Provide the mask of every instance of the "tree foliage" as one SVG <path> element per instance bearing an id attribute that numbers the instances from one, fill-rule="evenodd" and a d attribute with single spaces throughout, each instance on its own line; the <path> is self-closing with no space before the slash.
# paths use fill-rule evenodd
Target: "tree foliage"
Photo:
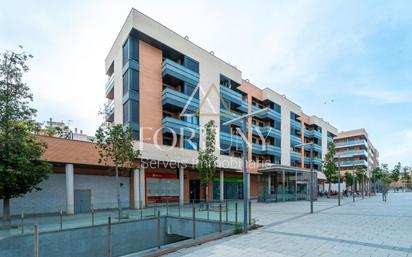
<path id="1" fill-rule="evenodd" d="M 353 177 L 352 173 L 347 171 L 348 172 L 345 172 L 344 176 L 344 180 L 346 184 L 346 188 L 347 187 L 351 186 L 352 188 L 353 182 Z"/>
<path id="2" fill-rule="evenodd" d="M 336 183 L 337 179 L 337 165 L 335 159 L 336 152 L 335 147 L 335 146 L 332 142 L 330 145 L 329 143 L 328 151 L 325 156 L 323 167 L 323 171 L 326 177 L 326 179 L 329 184 L 332 183 Z"/>
<path id="3" fill-rule="evenodd" d="M 394 182 L 396 182 L 400 180 L 401 171 L 402 169 L 401 164 L 399 161 L 395 166 L 391 172 L 390 179 Z"/>
<path id="4" fill-rule="evenodd" d="M 140 155 L 140 150 L 134 150 L 133 144 L 134 140 L 133 133 L 131 127 L 125 128 L 120 124 L 111 125 L 107 124 L 102 124 L 97 130 L 95 135 L 96 137 L 96 141 L 100 159 L 99 157 L 98 163 L 104 163 L 110 165 L 117 165 L 122 168 L 135 168 L 137 164 L 136 161 Z"/>
<path id="5" fill-rule="evenodd" d="M 3 200 L 3 222 L 7 225 L 9 222 L 10 209 L 9 208 L 9 199 L 16 197 L 20 197 L 29 192 L 36 190 L 40 190 L 39 183 L 46 179 L 51 169 L 51 165 L 40 159 L 47 145 L 39 141 L 35 135 L 39 130 L 39 126 L 34 120 L 36 110 L 30 107 L 29 105 L 33 98 L 29 88 L 22 80 L 23 76 L 29 69 L 26 63 L 32 56 L 25 52 L 18 53 L 11 51 L 6 51 L 0 55 L 0 195 Z"/>
<path id="6" fill-rule="evenodd" d="M 216 126 L 214 120 L 210 120 L 209 122 L 205 124 L 203 131 L 205 135 L 205 145 L 204 149 L 200 150 L 198 156 L 198 161 L 195 167 L 198 172 L 198 177 L 200 181 L 201 185 L 205 186 L 207 188 L 211 178 L 214 174 L 216 170 L 216 166 L 217 158 L 215 155 L 216 143 Z M 206 198 L 207 200 L 207 195 Z"/>

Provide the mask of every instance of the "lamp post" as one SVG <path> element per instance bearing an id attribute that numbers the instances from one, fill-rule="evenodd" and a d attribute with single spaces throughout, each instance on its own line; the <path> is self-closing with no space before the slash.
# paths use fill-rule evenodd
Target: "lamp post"
<path id="1" fill-rule="evenodd" d="M 294 146 L 295 147 L 303 147 L 307 145 L 310 145 L 310 213 L 313 214 L 313 189 L 314 191 L 313 185 L 314 181 L 313 176 L 313 152 L 314 142 L 310 142 L 310 143 L 299 144 Z"/>
<path id="2" fill-rule="evenodd" d="M 365 194 L 364 190 L 365 192 L 364 187 L 364 176 L 365 172 L 366 171 L 362 170 L 362 199 L 364 199 L 364 194 Z"/>
<path id="3" fill-rule="evenodd" d="M 340 195 L 341 192 L 340 187 L 340 164 L 338 159 L 338 167 L 337 172 L 338 188 L 338 206 L 342 205 L 341 204 L 341 200 Z"/>
<path id="4" fill-rule="evenodd" d="M 248 229 L 248 188 L 247 167 L 248 149 L 247 145 L 248 143 L 247 138 L 242 137 L 243 159 L 243 203 L 244 214 L 243 216 L 244 222 L 243 220 L 244 226 L 244 233 L 247 233 Z M 270 109 L 268 108 L 264 108 L 264 109 L 254 112 L 247 114 L 241 116 L 223 123 L 224 126 L 227 126 L 238 123 L 238 122 L 242 122 L 242 131 L 244 134 L 246 130 L 247 118 L 267 113 Z"/>
<path id="5" fill-rule="evenodd" d="M 352 184 L 352 188 L 353 202 L 355 202 L 355 190 L 356 192 L 355 187 L 355 170 L 353 165 L 352 167 L 352 174 L 353 178 L 352 181 L 353 179 Z"/>

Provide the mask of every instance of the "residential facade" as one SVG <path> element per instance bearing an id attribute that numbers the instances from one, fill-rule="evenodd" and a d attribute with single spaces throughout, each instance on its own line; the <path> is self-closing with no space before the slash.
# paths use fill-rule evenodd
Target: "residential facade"
<path id="1" fill-rule="evenodd" d="M 362 169 L 366 171 L 367 176 L 369 176 L 372 170 L 379 165 L 379 154 L 378 150 L 374 147 L 370 139 L 366 130 L 362 128 L 362 129 L 347 131 L 340 132 L 334 140 L 335 145 L 336 149 L 336 158 L 341 175 L 347 172 L 352 172 L 357 170 Z"/>
<path id="2" fill-rule="evenodd" d="M 193 167 L 197 160 L 198 150 L 203 147 L 205 135 L 203 129 L 205 124 L 213 120 L 217 126 L 216 153 L 218 157 L 218 172 L 209 186 L 213 193 L 209 197 L 215 199 L 242 198 L 242 186 L 241 173 L 243 153 L 242 148 L 242 136 L 249 141 L 247 154 L 250 196 L 257 197 L 259 169 L 263 164 L 273 164 L 287 167 L 310 168 L 310 146 L 301 147 L 302 143 L 314 142 L 314 169 L 321 172 L 322 160 L 327 151 L 327 146 L 337 134 L 337 129 L 319 117 L 306 115 L 299 106 L 283 96 L 268 88 L 261 89 L 242 77 L 241 71 L 183 37 L 134 9 L 132 9 L 112 47 L 106 59 L 106 73 L 108 77 L 106 88 L 109 109 L 108 122 L 119 123 L 132 128 L 135 134 L 137 148 L 142 149 L 142 159 L 156 163 L 157 167 L 141 167 L 143 173 L 177 174 L 187 180 L 179 182 L 189 188 L 189 194 L 179 200 L 204 198 L 202 190 Z M 249 119 L 246 131 L 242 131 L 240 123 L 224 127 L 225 122 L 242 115 L 263 109 L 270 108 L 267 113 Z M 181 163 L 183 167 L 177 170 L 166 166 L 171 162 Z M 160 193 L 147 188 L 147 194 L 159 195 Z M 157 185 L 146 183 L 147 187 L 162 188 Z"/>

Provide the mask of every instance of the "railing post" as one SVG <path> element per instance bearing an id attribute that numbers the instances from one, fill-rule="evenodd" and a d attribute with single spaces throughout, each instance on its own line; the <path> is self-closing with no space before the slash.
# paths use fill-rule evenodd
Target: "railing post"
<path id="1" fill-rule="evenodd" d="M 24 211 L 22 211 L 21 214 L 21 234 L 24 235 Z"/>
<path id="2" fill-rule="evenodd" d="M 209 220 L 209 203 L 206 204 L 207 214 L 207 220 Z"/>
<path id="3" fill-rule="evenodd" d="M 112 225 L 111 218 L 109 215 L 108 220 L 108 257 L 112 257 Z"/>
<path id="4" fill-rule="evenodd" d="M 35 224 L 34 227 L 34 257 L 39 257 L 39 245 L 38 228 L 38 224 Z"/>
<path id="5" fill-rule="evenodd" d="M 155 201 L 154 207 L 153 212 L 154 210 L 154 214 L 152 215 L 156 216 L 156 211 L 157 207 L 156 209 L 157 205 L 157 202 Z"/>
<path id="6" fill-rule="evenodd" d="M 140 218 L 143 219 L 143 211 L 144 210 L 140 209 Z"/>
<path id="7" fill-rule="evenodd" d="M 168 216 L 169 210 L 169 202 L 167 199 L 166 204 L 166 216 Z"/>
<path id="8" fill-rule="evenodd" d="M 249 216 L 248 214 L 249 218 L 249 225 L 251 225 L 251 219 L 252 221 L 251 214 L 251 202 L 249 199 Z"/>
<path id="9" fill-rule="evenodd" d="M 159 250 L 161 246 L 160 239 L 161 238 L 160 235 L 160 211 L 158 211 L 157 214 L 157 246 Z"/>
<path id="10" fill-rule="evenodd" d="M 238 204 L 236 201 L 235 206 L 235 224 L 239 223 L 238 222 Z"/>
<path id="11" fill-rule="evenodd" d="M 122 209 L 118 208 L 118 223 L 120 223 L 121 215 L 121 211 L 120 210 Z"/>
<path id="12" fill-rule="evenodd" d="M 228 222 L 228 201 L 226 201 L 226 207 L 225 205 L 226 211 L 226 222 Z"/>
<path id="13" fill-rule="evenodd" d="M 219 206 L 219 231 L 222 232 L 222 204 L 220 201 Z"/>
<path id="14" fill-rule="evenodd" d="M 181 211 L 180 202 L 178 205 L 178 217 L 182 216 L 181 215 Z"/>
<path id="15" fill-rule="evenodd" d="M 196 218 L 195 209 L 193 206 L 192 211 L 192 236 L 193 240 L 197 239 L 196 238 Z"/>
<path id="16" fill-rule="evenodd" d="M 94 208 L 91 209 L 92 219 L 92 226 L 94 226 L 94 222 L 95 224 L 94 219 Z"/>
<path id="17" fill-rule="evenodd" d="M 62 210 L 60 210 L 60 211 L 60 230 L 62 230 L 63 216 L 62 218 L 63 214 Z"/>

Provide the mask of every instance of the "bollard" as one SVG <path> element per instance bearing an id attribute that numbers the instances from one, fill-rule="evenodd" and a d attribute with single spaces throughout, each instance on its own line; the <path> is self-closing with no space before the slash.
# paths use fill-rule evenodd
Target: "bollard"
<path id="1" fill-rule="evenodd" d="M 167 199 L 166 206 L 166 216 L 168 216 L 169 210 L 169 203 Z"/>
<path id="2" fill-rule="evenodd" d="M 157 246 L 159 250 L 161 246 L 160 243 L 160 211 L 158 211 L 157 216 Z"/>
<path id="3" fill-rule="evenodd" d="M 92 226 L 94 226 L 94 210 L 92 207 L 91 211 L 92 217 Z"/>
<path id="4" fill-rule="evenodd" d="M 222 205 L 220 201 L 219 206 L 219 231 L 222 232 Z"/>
<path id="5" fill-rule="evenodd" d="M 196 221 L 195 208 L 192 208 L 192 237 L 194 241 L 196 238 Z"/>
<path id="6" fill-rule="evenodd" d="M 251 202 L 249 199 L 249 225 L 251 225 Z"/>
<path id="7" fill-rule="evenodd" d="M 34 226 L 34 257 L 39 257 L 39 245 L 38 230 L 38 226 L 36 223 Z"/>
<path id="8" fill-rule="evenodd" d="M 21 234 L 24 235 L 24 213 L 22 210 L 21 215 Z"/>
<path id="9" fill-rule="evenodd" d="M 226 201 L 226 222 L 228 222 L 228 201 Z"/>
<path id="10" fill-rule="evenodd" d="M 143 219 L 143 211 L 144 210 L 140 209 L 140 218 Z"/>
<path id="11" fill-rule="evenodd" d="M 139 209 L 141 210 L 143 208 L 142 205 L 142 200 L 139 200 Z"/>
<path id="12" fill-rule="evenodd" d="M 207 220 L 209 220 L 209 203 L 206 204 L 207 214 Z"/>
<path id="13" fill-rule="evenodd" d="M 112 257 L 112 227 L 111 218 L 109 215 L 108 220 L 108 257 Z"/>
<path id="14" fill-rule="evenodd" d="M 62 230 L 62 226 L 63 218 L 62 213 L 63 213 L 61 209 L 60 211 L 60 230 Z"/>
<path id="15" fill-rule="evenodd" d="M 235 224 L 239 223 L 238 222 L 238 204 L 236 201 L 235 206 Z"/>

